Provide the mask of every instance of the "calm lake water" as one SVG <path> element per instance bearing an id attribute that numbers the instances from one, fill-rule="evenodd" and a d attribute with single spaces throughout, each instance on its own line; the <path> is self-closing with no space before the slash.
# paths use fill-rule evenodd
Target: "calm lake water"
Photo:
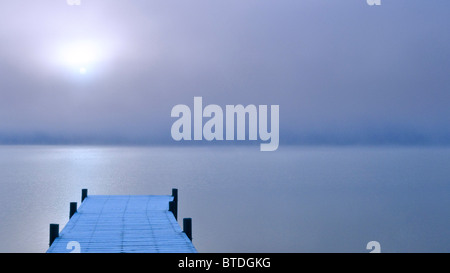
<path id="1" fill-rule="evenodd" d="M 86 146 L 0 146 L 0 252 L 45 252 L 48 247 L 49 223 L 60 223 L 61 230 L 68 221 L 69 202 L 80 202 L 81 188 L 89 188 L 89 194 L 171 194 L 172 187 L 179 189 L 179 223 L 183 217 L 193 217 L 193 242 L 199 252 L 370 252 L 366 248 L 368 241 L 379 241 L 382 252 L 450 252 L 450 147 L 333 147 L 281 146 L 277 152 L 259 152 L 259 146 L 207 146 L 193 147 L 130 147 Z"/>

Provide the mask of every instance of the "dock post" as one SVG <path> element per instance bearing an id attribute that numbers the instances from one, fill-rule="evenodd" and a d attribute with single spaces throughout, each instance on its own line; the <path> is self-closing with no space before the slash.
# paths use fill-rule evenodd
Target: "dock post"
<path id="1" fill-rule="evenodd" d="M 82 191 L 81 202 L 85 201 L 84 200 L 88 195 L 88 190 L 86 189 L 82 189 Z"/>
<path id="2" fill-rule="evenodd" d="M 178 189 L 174 188 L 172 190 L 173 201 L 169 202 L 169 212 L 170 210 L 173 214 L 176 220 L 177 220 L 177 216 L 178 200 Z"/>
<path id="3" fill-rule="evenodd" d="M 172 190 L 173 201 L 175 202 L 177 208 L 178 200 L 178 189 L 174 188 Z"/>
<path id="4" fill-rule="evenodd" d="M 174 201 L 170 201 L 169 204 L 169 211 L 172 212 L 176 220 L 177 220 L 177 213 L 175 208 L 175 204 Z"/>
<path id="5" fill-rule="evenodd" d="M 69 220 L 77 211 L 77 202 L 71 202 L 70 205 Z"/>
<path id="6" fill-rule="evenodd" d="M 183 230 L 189 239 L 192 241 L 192 218 L 183 218 Z"/>
<path id="7" fill-rule="evenodd" d="M 54 240 L 58 237 L 59 237 L 59 224 L 50 224 L 50 228 L 49 245 L 51 246 Z"/>

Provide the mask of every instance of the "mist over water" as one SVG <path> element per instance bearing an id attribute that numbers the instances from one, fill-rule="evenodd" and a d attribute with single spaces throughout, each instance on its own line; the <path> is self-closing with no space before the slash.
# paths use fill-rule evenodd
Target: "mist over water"
<path id="1" fill-rule="evenodd" d="M 65 0 L 45 0 L 38 1 L 16 0 L 5 2 L 0 10 L 0 97 L 0 144 L 173 144 L 168 134 L 174 121 L 169 112 L 177 104 L 193 105 L 194 96 L 202 96 L 204 104 L 231 105 L 280 105 L 280 134 L 283 144 L 379 144 L 450 145 L 450 79 L 448 75 L 450 64 L 449 0 L 437 0 L 430 4 L 425 1 L 395 0 L 377 7 L 368 6 L 365 0 L 337 1 L 246 0 L 208 1 L 180 1 L 134 0 L 84 1 L 78 6 L 68 5 Z"/>
<path id="2" fill-rule="evenodd" d="M 142 146 L 131 147 L 109 146 L 0 146 L 0 252 L 45 252 L 48 247 L 48 229 L 50 223 L 59 223 L 61 230 L 69 219 L 69 202 L 80 202 L 82 188 L 88 188 L 91 195 L 124 194 L 171 194 L 172 187 L 179 190 L 179 222 L 186 217 L 193 217 L 193 243 L 199 252 L 369 252 L 365 245 L 370 241 L 380 241 L 382 252 L 450 252 L 449 192 L 450 162 L 450 147 L 394 147 L 282 146 L 275 152 L 268 153 L 260 152 L 258 146 L 204 146 L 188 147 Z"/>

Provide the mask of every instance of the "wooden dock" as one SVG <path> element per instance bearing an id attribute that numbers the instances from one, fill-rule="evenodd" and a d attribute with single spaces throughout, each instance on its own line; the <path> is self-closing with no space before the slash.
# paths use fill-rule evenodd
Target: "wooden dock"
<path id="1" fill-rule="evenodd" d="M 47 253 L 67 253 L 71 252 L 90 253 L 195 253 L 196 250 L 192 243 L 191 218 L 183 219 L 183 231 L 176 220 L 177 214 L 178 191 L 174 188 L 171 195 L 93 195 L 87 196 L 87 190 L 83 189 L 82 194 L 82 202 L 78 210 L 75 203 L 70 203 L 69 221 L 59 234 L 59 225 L 50 223 L 50 246 Z"/>

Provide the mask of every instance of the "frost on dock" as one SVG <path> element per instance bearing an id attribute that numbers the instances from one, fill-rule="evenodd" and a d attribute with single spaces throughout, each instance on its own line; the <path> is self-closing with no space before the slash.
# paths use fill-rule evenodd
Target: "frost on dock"
<path id="1" fill-rule="evenodd" d="M 54 224 L 50 224 L 50 247 L 47 253 L 67 253 L 72 251 L 84 253 L 190 253 L 197 252 L 191 241 L 191 223 L 190 218 L 184 219 L 183 223 L 189 223 L 183 232 L 176 219 L 176 208 L 174 212 L 172 207 L 176 206 L 177 196 L 163 195 L 91 195 L 86 198 L 87 193 L 79 208 L 74 212 L 71 204 L 70 220 L 59 234 Z M 169 211 L 169 204 L 172 200 L 176 204 L 172 203 Z M 54 230 L 52 236 L 52 225 Z"/>

